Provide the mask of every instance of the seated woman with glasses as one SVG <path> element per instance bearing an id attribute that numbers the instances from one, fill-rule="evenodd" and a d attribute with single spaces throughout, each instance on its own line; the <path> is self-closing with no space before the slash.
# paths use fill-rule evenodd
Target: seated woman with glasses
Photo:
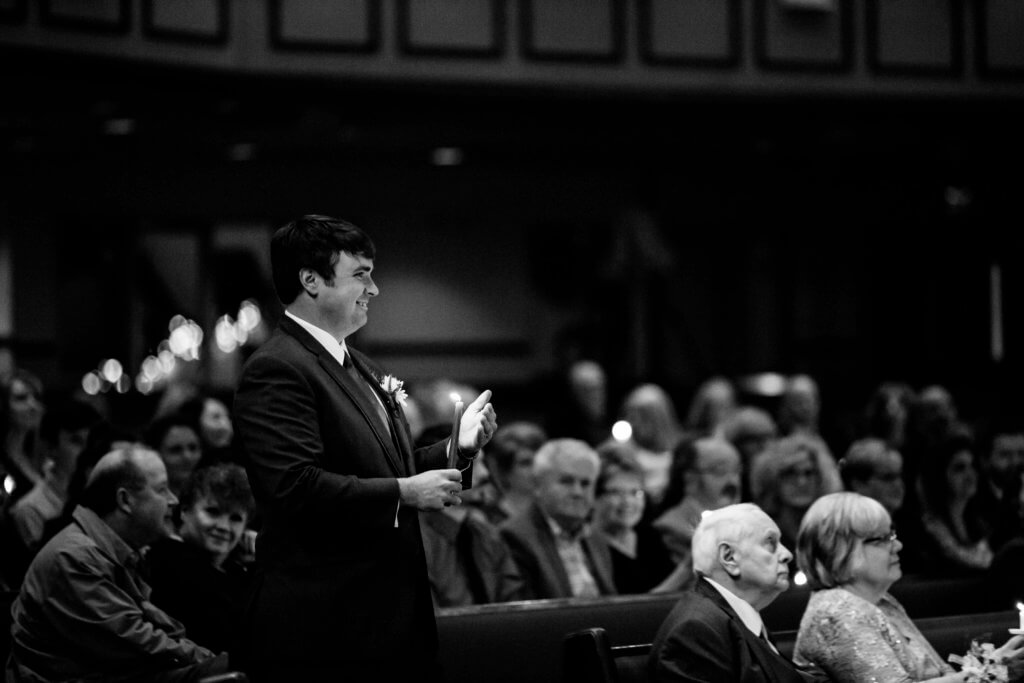
<path id="1" fill-rule="evenodd" d="M 842 490 L 842 486 L 837 465 L 830 455 L 818 447 L 814 441 L 799 433 L 775 441 L 753 460 L 750 479 L 753 502 L 763 509 L 779 526 L 781 533 L 781 542 L 789 548 L 794 547 L 800 523 L 809 506 L 822 495 Z M 791 572 L 795 572 L 795 564 L 791 562 Z"/>
<path id="2" fill-rule="evenodd" d="M 800 527 L 797 543 L 797 562 L 813 591 L 802 619 L 794 651 L 794 662 L 803 665 L 817 665 L 837 683 L 931 681 L 966 681 L 964 672 L 956 673 L 925 639 L 902 607 L 887 591 L 901 576 L 899 553 L 902 547 L 884 507 L 874 499 L 856 493 L 842 492 L 824 496 L 810 506 Z M 1015 636 L 995 651 L 996 656 L 1005 659 L 1012 674 L 1024 672 L 1024 636 Z"/>
<path id="3" fill-rule="evenodd" d="M 594 519 L 595 530 L 606 542 L 611 552 L 613 578 L 619 594 L 630 594 L 681 590 L 685 578 L 676 567 L 657 533 L 643 520 L 646 504 L 643 469 L 629 445 L 609 441 L 597 448 L 602 462 L 596 485 Z"/>

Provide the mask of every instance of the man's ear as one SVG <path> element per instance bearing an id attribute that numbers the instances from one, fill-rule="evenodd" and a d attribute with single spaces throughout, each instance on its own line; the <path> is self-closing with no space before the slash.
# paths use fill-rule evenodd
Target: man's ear
<path id="1" fill-rule="evenodd" d="M 312 269 L 308 268 L 304 268 L 299 270 L 299 276 L 300 284 L 310 297 L 315 299 L 318 295 L 319 285 L 319 281 L 317 273 Z"/>
<path id="2" fill-rule="evenodd" d="M 131 494 L 127 489 L 122 487 L 117 489 L 116 495 L 116 508 L 128 515 L 132 514 L 133 504 Z"/>
<path id="3" fill-rule="evenodd" d="M 718 562 L 723 569 L 730 577 L 737 578 L 740 576 L 740 568 L 736 557 L 735 550 L 731 544 L 723 542 L 718 545 Z"/>

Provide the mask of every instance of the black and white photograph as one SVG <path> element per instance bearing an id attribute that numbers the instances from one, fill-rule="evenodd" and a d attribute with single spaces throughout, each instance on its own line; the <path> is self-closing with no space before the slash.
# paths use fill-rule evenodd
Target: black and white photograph
<path id="1" fill-rule="evenodd" d="M 1019 0 L 0 0 L 0 661 L 7 683 L 94 681 L 220 683 L 413 680 L 437 683 L 1024 681 L 1024 3 Z"/>

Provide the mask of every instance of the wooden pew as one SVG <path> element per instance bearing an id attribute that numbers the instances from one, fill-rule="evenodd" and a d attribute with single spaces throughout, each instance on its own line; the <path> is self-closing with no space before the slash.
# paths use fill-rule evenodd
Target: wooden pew
<path id="1" fill-rule="evenodd" d="M 588 599 L 567 599 L 528 601 L 441 610 L 437 618 L 442 669 L 448 683 L 471 683 L 482 679 L 492 683 L 555 683 L 562 679 L 562 641 L 569 632 L 593 626 L 604 626 L 615 643 L 639 643 L 651 641 L 658 628 L 678 599 L 678 595 L 657 595 L 620 596 Z"/>
<path id="2" fill-rule="evenodd" d="M 563 683 L 641 683 L 646 680 L 646 665 L 652 644 L 648 642 L 614 647 L 603 628 L 590 628 L 576 631 L 567 635 L 563 644 Z M 1001 645 L 1009 636 L 1008 630 L 1019 625 L 1017 612 L 1005 610 L 996 612 L 915 619 L 915 623 L 924 636 L 942 656 L 965 653 L 973 640 Z M 774 634 L 773 638 L 781 654 L 791 659 L 797 634 L 795 629 Z"/>
<path id="3" fill-rule="evenodd" d="M 490 683 L 557 682 L 563 679 L 562 643 L 567 633 L 593 627 L 603 628 L 612 647 L 652 642 L 660 625 L 679 598 L 679 594 L 662 594 L 597 598 L 530 601 L 440 610 L 437 617 L 443 671 L 451 683 L 470 683 L 485 677 Z M 927 582 L 909 577 L 893 585 L 892 592 L 914 619 L 1012 609 L 1012 603 L 996 598 L 984 579 L 933 580 Z M 810 593 L 806 588 L 795 587 L 778 597 L 763 613 L 766 625 L 776 635 L 791 632 L 793 639 Z M 947 650 L 963 652 L 964 647 Z"/>

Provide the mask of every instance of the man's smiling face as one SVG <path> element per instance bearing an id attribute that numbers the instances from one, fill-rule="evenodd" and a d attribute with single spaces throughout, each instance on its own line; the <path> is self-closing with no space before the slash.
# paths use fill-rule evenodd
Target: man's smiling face
<path id="1" fill-rule="evenodd" d="M 339 333 L 342 338 L 346 337 L 364 326 L 368 319 L 368 304 L 370 298 L 377 295 L 379 291 L 371 276 L 374 264 L 372 259 L 342 251 L 338 255 L 333 277 L 330 281 L 324 280 L 318 292 L 317 305 L 325 319 L 330 322 L 330 329 Z"/>

